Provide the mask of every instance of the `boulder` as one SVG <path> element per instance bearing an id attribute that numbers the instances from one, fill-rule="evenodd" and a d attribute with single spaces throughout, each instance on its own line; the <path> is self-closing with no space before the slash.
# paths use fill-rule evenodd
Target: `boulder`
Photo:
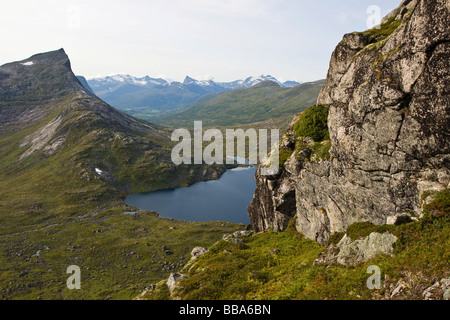
<path id="1" fill-rule="evenodd" d="M 233 233 L 233 237 L 239 239 L 250 236 L 252 235 L 252 231 L 246 230 L 242 231 L 237 231 Z"/>
<path id="2" fill-rule="evenodd" d="M 195 247 L 191 252 L 192 259 L 194 259 L 205 254 L 208 250 L 207 248 L 201 247 L 197 246 L 199 247 Z"/>
<path id="3" fill-rule="evenodd" d="M 185 275 L 177 273 L 171 273 L 166 283 L 170 292 L 171 293 L 172 293 L 178 281 L 184 278 L 190 278 L 186 275 Z"/>
<path id="4" fill-rule="evenodd" d="M 380 254 L 392 254 L 393 250 L 393 244 L 397 241 L 397 237 L 388 232 L 381 234 L 382 233 L 372 232 L 369 236 L 355 240 L 354 241 L 346 235 L 341 239 L 337 245 L 331 245 L 324 251 L 323 251 L 315 261 L 315 263 L 325 263 L 330 264 L 337 263 L 345 266 L 352 265 L 356 265 L 360 263 L 368 261 L 376 256 Z"/>

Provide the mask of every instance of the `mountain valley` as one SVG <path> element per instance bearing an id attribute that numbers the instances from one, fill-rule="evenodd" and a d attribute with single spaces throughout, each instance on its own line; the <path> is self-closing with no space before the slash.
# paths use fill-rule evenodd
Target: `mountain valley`
<path id="1" fill-rule="evenodd" d="M 71 63 L 64 49 L 39 54 L 0 66 L 0 299 L 5 300 L 119 300 L 450 300 L 450 47 L 450 8 L 447 1 L 403 0 L 400 5 L 381 20 L 381 24 L 365 31 L 345 34 L 332 53 L 326 79 L 308 83 L 281 82 L 271 76 L 251 77 L 229 83 L 197 80 L 187 76 L 183 82 L 172 82 L 159 78 L 119 75 L 88 80 L 73 73 Z M 282 136 L 272 153 L 280 166 L 278 172 L 264 175 L 259 170 L 271 165 L 270 160 L 258 164 L 255 176 L 256 188 L 247 209 L 250 225 L 222 221 L 196 222 L 162 218 L 159 213 L 130 206 L 124 201 L 129 194 L 188 187 L 200 181 L 216 180 L 237 164 L 173 164 L 171 152 L 177 143 L 170 138 L 175 128 L 192 129 L 194 121 L 203 121 L 203 129 L 279 129 Z M 70 290 L 67 285 L 69 266 L 80 266 L 82 290 Z"/>

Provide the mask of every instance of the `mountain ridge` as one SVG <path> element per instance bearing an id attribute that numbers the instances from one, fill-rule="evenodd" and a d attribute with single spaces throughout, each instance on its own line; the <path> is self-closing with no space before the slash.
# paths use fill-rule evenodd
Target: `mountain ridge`
<path id="1" fill-rule="evenodd" d="M 229 89 L 247 88 L 264 81 L 268 81 L 269 80 L 275 82 L 283 87 L 292 87 L 303 83 L 290 80 L 282 82 L 270 75 L 250 76 L 244 79 L 235 80 L 226 82 L 215 81 L 211 79 L 205 80 L 198 80 L 189 76 L 186 76 L 183 81 L 171 81 L 161 78 L 153 78 L 148 75 L 141 77 L 137 77 L 127 74 L 117 74 L 109 76 L 103 76 L 87 78 L 88 83 L 93 84 L 97 92 L 103 92 L 102 87 L 107 87 L 106 84 L 113 85 L 117 83 L 122 83 L 126 82 L 142 86 L 148 86 L 157 85 L 166 86 L 172 83 L 183 84 L 195 84 L 201 86 L 217 86 Z M 105 86 L 101 84 L 105 82 Z"/>

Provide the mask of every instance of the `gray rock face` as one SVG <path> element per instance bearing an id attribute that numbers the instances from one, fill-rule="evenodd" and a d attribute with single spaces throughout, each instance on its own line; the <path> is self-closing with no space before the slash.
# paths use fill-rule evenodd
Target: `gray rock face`
<path id="1" fill-rule="evenodd" d="M 188 276 L 182 274 L 176 273 L 171 273 L 166 283 L 169 289 L 170 293 L 172 293 L 175 288 L 178 281 L 184 278 L 188 278 Z"/>
<path id="2" fill-rule="evenodd" d="M 393 244 L 398 240 L 395 236 L 389 233 L 379 234 L 381 233 L 372 232 L 369 236 L 353 241 L 345 235 L 337 245 L 330 245 L 315 261 L 315 263 L 338 263 L 345 266 L 358 264 L 367 261 L 380 254 L 391 254 L 393 250 Z"/>
<path id="3" fill-rule="evenodd" d="M 253 229 L 258 232 L 270 229 L 283 230 L 292 217 L 296 217 L 296 228 L 308 238 L 324 244 L 332 233 L 345 231 L 346 227 L 355 222 L 368 221 L 378 225 L 386 223 L 388 217 L 407 212 L 421 215 L 421 197 L 429 185 L 433 190 L 447 187 L 450 181 L 450 118 L 449 94 L 450 90 L 450 28 L 448 1 L 441 0 L 433 1 L 402 1 L 401 7 L 384 19 L 383 32 L 392 28 L 391 35 L 377 36 L 373 30 L 345 35 L 332 55 L 326 84 L 319 95 L 317 103 L 329 105 L 328 125 L 332 144 L 331 160 L 318 162 L 301 162 L 291 157 L 277 176 L 256 176 L 257 186 L 254 198 L 248 209 Z"/>

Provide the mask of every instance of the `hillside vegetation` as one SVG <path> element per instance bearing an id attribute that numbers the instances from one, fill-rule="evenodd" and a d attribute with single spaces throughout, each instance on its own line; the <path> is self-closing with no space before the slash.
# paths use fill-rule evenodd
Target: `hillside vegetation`
<path id="1" fill-rule="evenodd" d="M 303 235 L 296 231 L 294 220 L 283 233 L 271 231 L 250 236 L 236 242 L 222 240 L 213 245 L 207 253 L 186 266 L 182 273 L 190 277 L 177 282 L 177 287 L 171 296 L 163 280 L 141 297 L 147 299 L 185 299 L 189 300 L 218 299 L 344 299 L 424 299 L 424 293 L 429 293 L 429 297 L 441 299 L 443 292 L 435 285 L 436 292 L 429 288 L 436 283 L 450 283 L 450 194 L 448 189 L 434 195 L 434 200 L 425 205 L 425 215 L 420 221 L 405 224 L 376 226 L 369 223 L 357 223 L 349 227 L 346 232 L 347 236 L 354 240 L 366 237 L 373 232 L 385 233 L 390 232 L 398 238 L 394 245 L 393 255 L 383 254 L 364 262 L 351 266 L 344 266 L 340 264 L 327 264 L 315 262 L 319 255 L 341 239 L 344 234 L 335 234 L 325 248 L 312 240 L 305 239 Z M 371 274 L 366 272 L 373 264 L 381 269 L 381 288 L 372 290 L 367 287 L 367 281 Z M 402 284 L 401 290 L 394 292 Z"/>

